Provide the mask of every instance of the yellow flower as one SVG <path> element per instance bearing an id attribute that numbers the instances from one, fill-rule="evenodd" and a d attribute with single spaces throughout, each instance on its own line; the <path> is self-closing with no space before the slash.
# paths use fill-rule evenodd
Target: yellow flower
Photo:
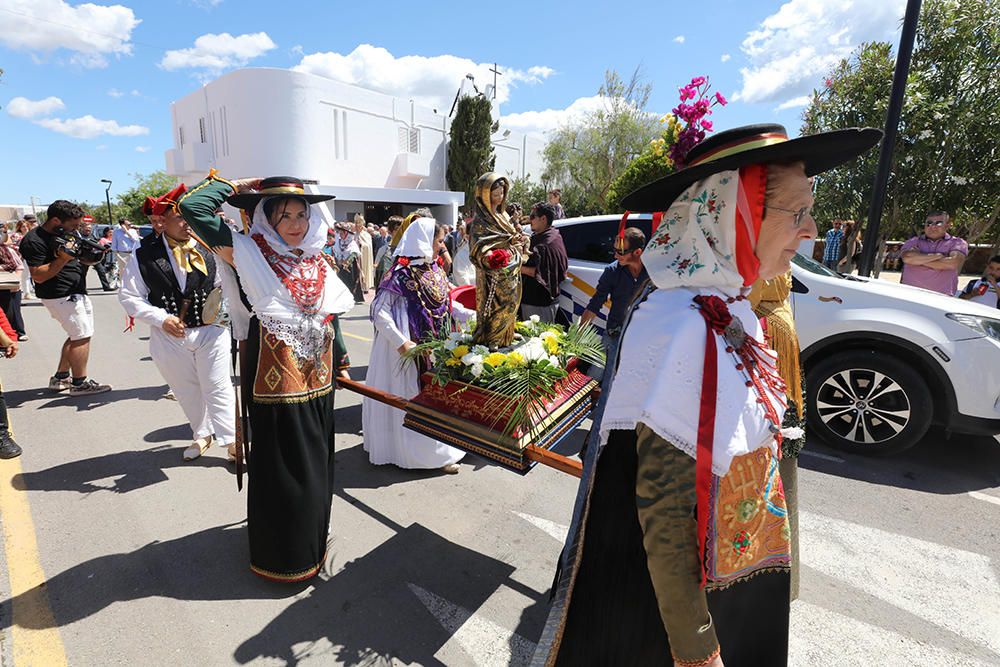
<path id="1" fill-rule="evenodd" d="M 559 345 L 558 338 L 555 336 L 545 337 L 544 342 L 545 346 L 550 354 L 556 354 L 559 349 Z"/>
<path id="2" fill-rule="evenodd" d="M 499 352 L 493 352 L 484 358 L 484 363 L 485 363 L 495 368 L 497 368 L 504 364 L 508 356 Z"/>
<path id="3" fill-rule="evenodd" d="M 506 356 L 506 361 L 507 365 L 513 367 L 517 367 L 525 365 L 526 361 L 522 354 L 518 352 L 511 352 Z"/>
<path id="4" fill-rule="evenodd" d="M 457 357 L 452 357 L 445 362 L 446 366 L 452 367 L 461 365 L 461 359 Z"/>
<path id="5" fill-rule="evenodd" d="M 466 345 L 460 345 L 456 347 L 452 352 L 453 358 L 459 359 L 469 353 L 469 347 Z"/>

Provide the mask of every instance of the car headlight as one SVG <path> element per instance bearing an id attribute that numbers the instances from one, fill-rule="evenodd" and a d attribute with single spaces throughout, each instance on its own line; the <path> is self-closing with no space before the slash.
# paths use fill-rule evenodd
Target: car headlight
<path id="1" fill-rule="evenodd" d="M 966 326 L 987 337 L 1000 341 L 1000 320 L 991 318 L 961 313 L 948 313 L 946 316 L 950 319 Z"/>

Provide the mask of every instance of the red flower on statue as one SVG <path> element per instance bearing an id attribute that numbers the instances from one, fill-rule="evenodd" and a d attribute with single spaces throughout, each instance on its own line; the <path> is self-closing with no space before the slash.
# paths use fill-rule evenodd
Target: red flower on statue
<path id="1" fill-rule="evenodd" d="M 410 262 L 409 258 L 405 257 L 401 257 L 397 258 L 397 264 L 404 267 L 409 266 Z"/>
<path id="2" fill-rule="evenodd" d="M 486 260 L 488 267 L 495 270 L 507 266 L 513 257 L 513 255 L 509 250 L 500 248 L 501 249 L 495 249 L 486 254 Z"/>
<path id="3" fill-rule="evenodd" d="M 725 302 L 721 298 L 714 296 L 699 295 L 693 299 L 698 305 L 706 321 L 714 331 L 721 333 L 732 322 L 733 318 Z"/>

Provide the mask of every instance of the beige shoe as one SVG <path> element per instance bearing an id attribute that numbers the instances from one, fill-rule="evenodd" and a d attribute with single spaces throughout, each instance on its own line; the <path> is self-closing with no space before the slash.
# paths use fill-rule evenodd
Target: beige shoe
<path id="1" fill-rule="evenodd" d="M 227 458 L 229 462 L 235 462 L 237 458 L 237 445 L 234 443 L 228 445 L 227 450 Z"/>
<path id="2" fill-rule="evenodd" d="M 446 474 L 454 475 L 459 473 L 460 468 L 457 464 L 453 463 L 452 464 L 448 464 L 439 469 Z"/>
<path id="3" fill-rule="evenodd" d="M 189 447 L 184 450 L 183 455 L 183 461 L 191 461 L 201 456 L 211 445 L 213 440 L 213 436 L 207 436 L 195 440 Z"/>

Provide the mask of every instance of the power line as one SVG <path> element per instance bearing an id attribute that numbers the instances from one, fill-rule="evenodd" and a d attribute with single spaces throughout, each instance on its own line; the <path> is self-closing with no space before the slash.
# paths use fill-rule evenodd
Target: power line
<path id="1" fill-rule="evenodd" d="M 0 7 L 1 11 L 33 21 L 50 24 L 68 29 L 78 33 L 83 32 L 91 34 L 121 41 L 127 44 L 135 45 L 153 49 L 164 53 L 172 49 L 161 46 L 129 39 L 124 39 L 119 35 L 115 35 L 55 21 L 12 10 L 4 7 Z"/>

